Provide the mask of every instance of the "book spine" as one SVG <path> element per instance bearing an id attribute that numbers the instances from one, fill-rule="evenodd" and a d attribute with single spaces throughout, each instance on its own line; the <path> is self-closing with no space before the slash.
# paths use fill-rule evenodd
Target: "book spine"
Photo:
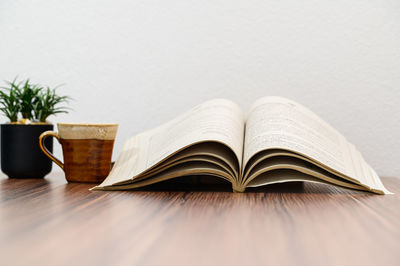
<path id="1" fill-rule="evenodd" d="M 240 184 L 238 185 L 234 183 L 232 185 L 232 189 L 234 193 L 243 193 L 245 191 L 245 187 L 244 186 Z"/>

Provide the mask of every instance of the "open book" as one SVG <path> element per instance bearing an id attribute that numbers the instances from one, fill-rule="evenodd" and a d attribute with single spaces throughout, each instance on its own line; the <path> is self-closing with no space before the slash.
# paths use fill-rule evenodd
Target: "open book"
<path id="1" fill-rule="evenodd" d="M 137 188 L 178 177 L 196 175 L 207 175 L 226 180 L 232 184 L 233 192 L 243 192 L 248 187 L 256 187 L 276 183 L 296 181 L 304 181 L 325 183 L 353 189 L 368 191 L 380 194 L 388 194 L 380 179 L 373 169 L 367 164 L 356 148 L 337 131 L 312 112 L 296 102 L 280 97 L 266 97 L 254 102 L 245 120 L 243 110 L 236 104 L 226 99 L 214 99 L 199 105 L 177 118 L 154 129 L 140 134 L 127 140 L 109 175 L 102 184 L 92 190 L 121 190 Z"/>

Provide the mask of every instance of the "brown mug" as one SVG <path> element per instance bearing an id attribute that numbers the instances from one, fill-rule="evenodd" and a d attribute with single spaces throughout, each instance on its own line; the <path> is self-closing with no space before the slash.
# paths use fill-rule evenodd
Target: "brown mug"
<path id="1" fill-rule="evenodd" d="M 42 151 L 54 162 L 63 169 L 66 178 L 68 182 L 76 182 L 101 183 L 107 176 L 111 169 L 111 164 L 113 147 L 118 127 L 118 124 L 86 124 L 64 123 L 57 123 L 58 133 L 53 131 L 47 131 L 41 134 L 39 138 L 39 144 Z M 44 140 L 49 136 L 55 137 L 61 145 L 63 153 L 64 163 L 63 163 L 47 150 L 44 144 Z"/>

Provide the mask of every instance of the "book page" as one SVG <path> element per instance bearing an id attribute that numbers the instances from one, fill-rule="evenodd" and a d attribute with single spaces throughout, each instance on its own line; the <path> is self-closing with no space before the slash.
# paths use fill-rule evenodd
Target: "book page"
<path id="1" fill-rule="evenodd" d="M 289 170 L 313 176 L 330 183 L 350 188 L 357 189 L 366 190 L 362 185 L 354 184 L 354 183 L 342 178 L 327 171 L 303 159 L 298 158 L 289 156 L 273 156 L 268 159 L 261 162 L 254 167 L 248 178 L 245 182 L 246 187 L 250 186 L 255 183 L 260 184 L 260 179 L 267 179 L 270 173 L 274 172 L 274 173 L 278 172 L 287 173 L 287 170 Z M 281 176 L 282 181 L 292 181 L 288 177 L 283 174 Z M 269 179 L 267 183 L 272 183 Z"/>
<path id="2" fill-rule="evenodd" d="M 167 180 L 178 177 L 198 175 L 200 173 L 211 176 L 215 177 L 216 180 L 221 179 L 230 182 L 230 178 L 228 174 L 220 167 L 216 165 L 205 162 L 200 162 L 189 162 L 176 167 L 169 168 L 167 170 L 150 177 L 142 180 L 123 183 L 113 185 L 111 182 L 107 182 L 93 188 L 91 190 L 120 190 L 137 188 Z"/>
<path id="3" fill-rule="evenodd" d="M 340 173 L 372 188 L 385 189 L 374 171 L 364 160 L 359 152 L 336 130 L 308 109 L 299 104 L 287 99 L 279 97 L 267 97 L 259 100 L 253 105 L 248 115 L 246 123 L 246 131 L 243 160 L 244 165 L 248 162 L 250 158 L 259 152 L 268 149 L 282 149 L 296 152 L 312 159 L 312 160 L 324 165 L 336 172 Z"/>
<path id="4" fill-rule="evenodd" d="M 320 183 L 330 185 L 335 184 L 335 185 L 347 188 L 355 189 L 359 190 L 368 191 L 368 190 L 358 185 L 338 181 L 332 178 L 329 178 L 323 175 L 314 174 L 306 171 L 304 172 L 287 169 L 283 169 L 279 170 L 273 171 L 261 174 L 258 178 L 249 183 L 247 187 L 255 187 L 262 186 L 270 184 L 284 183 L 289 182 L 305 182 Z"/>
<path id="5" fill-rule="evenodd" d="M 150 175 L 155 172 L 158 171 L 158 172 L 168 166 L 169 164 L 179 162 L 179 161 L 189 159 L 193 161 L 200 156 L 206 156 L 211 161 L 218 162 L 220 161 L 227 166 L 227 170 L 231 175 L 237 179 L 240 172 L 238 168 L 238 164 L 236 156 L 225 146 L 219 143 L 213 142 L 204 142 L 199 144 L 193 145 L 177 153 L 173 156 L 162 162 L 162 164 L 157 167 L 152 168 L 144 172 L 140 175 L 140 179 L 141 177 Z"/>
<path id="6" fill-rule="evenodd" d="M 231 101 L 223 99 L 214 99 L 206 102 L 195 107 L 189 111 L 173 120 L 154 129 L 138 135 L 128 140 L 125 144 L 110 174 L 101 186 L 119 182 L 133 178 L 179 151 L 193 144 L 209 141 L 221 143 L 231 148 L 237 159 L 239 166 L 241 162 L 243 150 L 244 126 L 244 116 L 240 107 Z"/>

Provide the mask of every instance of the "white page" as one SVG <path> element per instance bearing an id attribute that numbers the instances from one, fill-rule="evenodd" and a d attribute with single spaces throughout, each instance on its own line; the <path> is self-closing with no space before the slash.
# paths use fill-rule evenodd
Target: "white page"
<path id="1" fill-rule="evenodd" d="M 223 99 L 214 99 L 206 102 L 195 107 L 189 111 L 173 120 L 154 129 L 138 135 L 128 140 L 125 144 L 108 178 L 99 186 L 108 185 L 135 177 L 174 153 L 192 144 L 207 141 L 215 141 L 225 144 L 232 149 L 238 159 L 240 166 L 243 150 L 244 126 L 244 116 L 240 107 L 231 101 Z"/>
<path id="2" fill-rule="evenodd" d="M 373 188 L 386 191 L 375 172 L 364 160 L 359 153 L 339 132 L 329 125 L 316 115 L 301 105 L 285 98 L 277 97 L 267 97 L 259 100 L 253 105 L 249 113 L 246 123 L 246 131 L 243 162 L 244 166 L 250 158 L 257 153 L 263 150 L 270 149 L 281 149 L 290 150 L 301 154 L 321 163 L 337 172 L 354 179 L 361 183 Z"/>

